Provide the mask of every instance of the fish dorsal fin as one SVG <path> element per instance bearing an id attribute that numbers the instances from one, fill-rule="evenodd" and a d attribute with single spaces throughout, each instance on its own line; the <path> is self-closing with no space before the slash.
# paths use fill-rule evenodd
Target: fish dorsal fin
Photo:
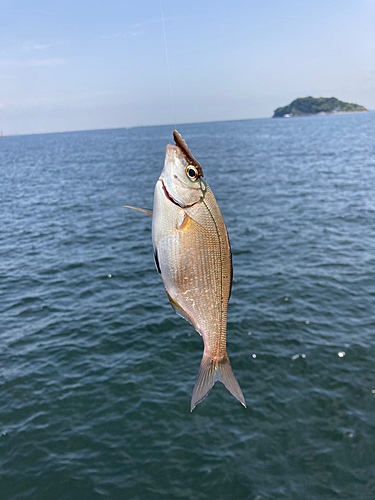
<path id="1" fill-rule="evenodd" d="M 148 215 L 152 217 L 153 215 L 153 211 L 152 209 L 148 209 L 140 208 L 129 206 L 123 206 L 123 207 L 132 209 L 138 211 L 139 211 Z"/>
<path id="2" fill-rule="evenodd" d="M 198 177 L 204 177 L 201 165 L 200 164 L 194 157 L 191 153 L 187 146 L 186 142 L 182 139 L 181 135 L 179 134 L 177 130 L 174 130 L 173 133 L 174 140 L 177 147 L 182 151 L 186 158 L 189 164 L 194 165 L 197 169 L 198 173 Z"/>

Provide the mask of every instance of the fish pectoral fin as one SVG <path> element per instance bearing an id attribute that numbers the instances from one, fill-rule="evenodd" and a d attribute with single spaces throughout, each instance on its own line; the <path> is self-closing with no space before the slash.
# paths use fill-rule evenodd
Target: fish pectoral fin
<path id="1" fill-rule="evenodd" d="M 152 209 L 148 209 L 140 208 L 129 206 L 122 206 L 125 208 L 129 208 L 134 210 L 139 211 L 148 215 L 152 217 L 153 215 L 153 211 Z"/>
<path id="2" fill-rule="evenodd" d="M 206 398 L 213 386 L 217 380 L 221 381 L 231 394 L 246 408 L 245 400 L 240 387 L 233 373 L 227 353 L 221 360 L 215 360 L 204 354 L 203 355 L 197 379 L 194 388 L 191 401 L 191 411 L 202 401 Z"/>
<path id="3" fill-rule="evenodd" d="M 178 229 L 180 235 L 184 235 L 182 237 L 190 238 L 190 233 L 195 233 L 199 235 L 202 240 L 204 238 L 214 242 L 214 238 L 204 226 L 195 220 L 186 213 L 185 212 L 183 220 Z"/>

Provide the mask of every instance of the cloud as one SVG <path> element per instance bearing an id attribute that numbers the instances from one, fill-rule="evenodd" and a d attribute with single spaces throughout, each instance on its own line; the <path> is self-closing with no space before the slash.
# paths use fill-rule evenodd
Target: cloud
<path id="1" fill-rule="evenodd" d="M 44 50 L 51 47 L 52 44 L 48 43 L 37 43 L 27 42 L 23 44 L 21 49 L 23 52 L 27 52 L 37 50 Z"/>
<path id="2" fill-rule="evenodd" d="M 66 63 L 66 60 L 62 58 L 51 58 L 49 59 L 38 59 L 40 60 L 34 59 L 30 59 L 26 61 L 25 61 L 27 66 L 48 66 L 64 64 Z"/>
<path id="3" fill-rule="evenodd" d="M 44 50 L 52 46 L 50 45 L 52 44 L 35 44 L 33 47 L 34 50 Z"/>
<path id="4" fill-rule="evenodd" d="M 60 40 L 54 40 L 56 41 L 52 41 L 45 43 L 46 42 L 24 41 L 19 43 L 17 48 L 24 52 L 40 51 L 44 50 L 49 49 L 55 46 L 62 45 L 64 42 Z"/>
<path id="5" fill-rule="evenodd" d="M 19 109 L 26 108 L 31 109 L 47 110 L 70 106 L 77 108 L 86 106 L 96 100 L 100 99 L 102 94 L 97 92 L 82 92 L 66 93 L 52 92 L 48 95 L 42 95 L 30 97 L 23 97 L 18 99 L 14 99 L 3 97 L 0 102 L 0 109 Z"/>
<path id="6" fill-rule="evenodd" d="M 102 35 L 100 38 L 104 40 L 116 39 L 120 38 L 124 38 L 138 36 L 144 34 L 144 30 L 140 30 L 134 29 L 135 30 L 131 30 L 123 32 L 119 32 L 110 34 Z"/>
<path id="7" fill-rule="evenodd" d="M 163 21 L 162 16 L 155 16 L 157 17 L 148 18 L 140 22 L 135 23 L 129 27 L 129 29 L 119 32 L 107 34 L 102 35 L 100 38 L 106 40 L 120 38 L 124 38 L 136 36 L 143 35 L 148 26 L 157 23 L 162 23 Z M 165 17 L 164 15 L 164 20 L 165 22 L 178 19 L 178 16 L 171 16 Z"/>
<path id="8" fill-rule="evenodd" d="M 41 67 L 57 65 L 65 64 L 67 61 L 62 58 L 51 58 L 47 59 L 36 59 L 14 60 L 0 60 L 0 67 L 6 68 L 21 67 Z"/>

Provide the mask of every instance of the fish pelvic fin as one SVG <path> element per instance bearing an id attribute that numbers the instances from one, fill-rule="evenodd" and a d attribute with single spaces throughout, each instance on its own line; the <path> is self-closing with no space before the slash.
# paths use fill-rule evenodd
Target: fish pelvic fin
<path id="1" fill-rule="evenodd" d="M 129 208 L 134 210 L 139 211 L 148 215 L 153 216 L 153 211 L 152 209 L 148 209 L 140 208 L 129 206 L 122 206 L 125 208 Z"/>
<path id="2" fill-rule="evenodd" d="M 227 353 L 225 355 L 222 359 L 218 360 L 213 359 L 204 353 L 202 359 L 199 371 L 192 395 L 191 404 L 191 411 L 201 402 L 206 398 L 213 386 L 217 380 L 221 381 L 231 394 L 246 408 L 245 400 L 240 387 L 233 373 Z"/>

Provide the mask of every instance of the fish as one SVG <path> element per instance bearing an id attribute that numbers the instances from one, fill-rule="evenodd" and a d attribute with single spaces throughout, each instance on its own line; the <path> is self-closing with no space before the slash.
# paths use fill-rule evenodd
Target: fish
<path id="1" fill-rule="evenodd" d="M 204 178 L 202 167 L 194 157 L 179 133 L 174 129 L 173 134 L 175 145 L 167 144 L 164 167 L 155 185 L 153 209 L 148 209 L 125 206 L 152 216 L 152 241 L 156 268 L 163 283 L 169 300 L 175 312 L 191 324 L 202 337 L 204 345 L 203 355 L 191 399 L 191 411 L 206 398 L 216 381 L 221 381 L 231 394 L 246 408 L 244 396 L 232 370 L 227 351 L 226 339 L 227 321 L 227 307 L 231 292 L 233 278 L 232 255 L 227 230 L 219 207 L 212 191 Z"/>

